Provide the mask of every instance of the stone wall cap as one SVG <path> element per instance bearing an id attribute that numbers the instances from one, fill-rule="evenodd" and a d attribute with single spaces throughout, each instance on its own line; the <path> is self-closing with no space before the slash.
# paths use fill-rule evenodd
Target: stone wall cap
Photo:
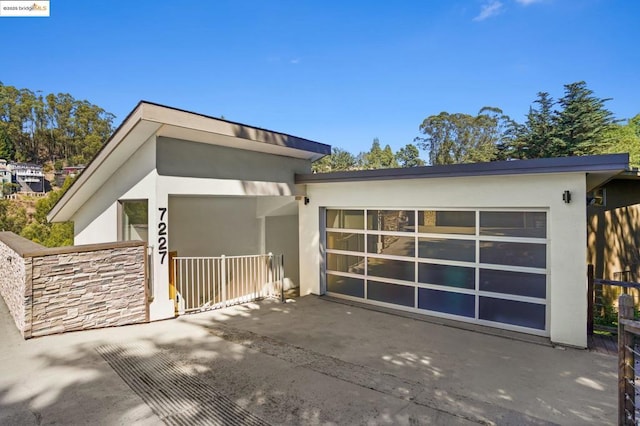
<path id="1" fill-rule="evenodd" d="M 134 247 L 146 247 L 147 243 L 140 240 L 112 242 L 104 243 L 48 248 L 15 234 L 11 232 L 0 232 L 0 241 L 4 243 L 17 253 L 23 258 L 38 257 L 61 254 L 67 254 L 80 253 L 104 250 Z"/>
<path id="2" fill-rule="evenodd" d="M 0 233 L 0 242 L 2 242 L 22 257 L 25 257 L 25 253 L 37 251 L 47 249 L 43 246 L 18 235 L 12 232 L 6 231 Z"/>
<path id="3" fill-rule="evenodd" d="M 104 250 L 124 248 L 135 247 L 146 247 L 147 243 L 140 240 L 134 240 L 132 241 L 124 241 L 103 243 L 61 247 L 48 248 L 44 248 L 37 250 L 23 253 L 23 257 L 38 257 L 62 254 L 70 254 L 90 252 Z"/>

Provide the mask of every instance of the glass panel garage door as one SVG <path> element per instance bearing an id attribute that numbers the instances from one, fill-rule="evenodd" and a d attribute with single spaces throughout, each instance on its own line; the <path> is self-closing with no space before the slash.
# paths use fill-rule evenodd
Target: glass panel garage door
<path id="1" fill-rule="evenodd" d="M 547 212 L 543 210 L 448 210 L 328 209 L 326 213 L 325 248 L 325 283 L 328 294 L 406 310 L 543 335 L 548 332 L 548 269 Z"/>

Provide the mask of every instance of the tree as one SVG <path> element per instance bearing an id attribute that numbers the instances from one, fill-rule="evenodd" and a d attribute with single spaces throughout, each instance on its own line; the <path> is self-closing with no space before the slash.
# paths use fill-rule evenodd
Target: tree
<path id="1" fill-rule="evenodd" d="M 556 112 L 555 144 L 556 149 L 555 156 L 584 155 L 593 154 L 603 149 L 600 145 L 604 143 L 604 134 L 614 122 L 613 113 L 605 108 L 605 103 L 611 99 L 602 99 L 593 95 L 593 91 L 589 90 L 584 81 L 564 85 L 565 95 L 557 101 L 562 109 Z"/>
<path id="2" fill-rule="evenodd" d="M 389 145 L 385 145 L 384 149 L 380 147 L 380 142 L 378 138 L 374 138 L 370 149 L 368 152 L 362 153 L 358 156 L 358 162 L 361 169 L 378 169 L 398 167 L 393 151 Z"/>
<path id="3" fill-rule="evenodd" d="M 11 200 L 4 199 L 0 199 L 0 231 L 9 231 L 18 234 L 20 233 L 27 222 L 27 213 L 25 208 L 12 203 Z"/>
<path id="4" fill-rule="evenodd" d="M 437 115 L 427 117 L 418 128 L 426 137 L 417 137 L 418 146 L 428 151 L 430 164 L 447 164 L 481 162 L 491 161 L 495 159 L 500 146 L 505 145 L 504 139 L 509 137 L 507 131 L 510 127 L 512 122 L 499 108 L 491 107 L 483 107 L 476 116 L 462 113 L 450 114 L 444 111 Z"/>
<path id="5" fill-rule="evenodd" d="M 546 92 L 538 92 L 538 97 L 534 102 L 538 107 L 530 107 L 526 122 L 521 126 L 516 129 L 516 136 L 513 142 L 511 154 L 514 158 L 522 159 L 551 157 L 556 156 L 560 149 L 556 135 L 556 115 L 553 108 L 556 103 L 550 95 Z"/>
<path id="6" fill-rule="evenodd" d="M 628 120 L 626 124 L 621 124 L 617 123 L 610 126 L 603 134 L 603 143 L 599 146 L 603 149 L 599 153 L 629 153 L 630 159 L 630 165 L 634 167 L 640 167 L 640 114 L 637 114 L 636 116 Z"/>
<path id="7" fill-rule="evenodd" d="M 9 160 L 14 158 L 15 152 L 12 141 L 11 140 L 6 132 L 6 128 L 0 127 L 0 159 L 4 159 Z"/>
<path id="8" fill-rule="evenodd" d="M 26 89 L 18 89 L 12 86 L 5 86 L 0 83 L 0 153 L 8 160 L 27 161 L 40 163 L 62 159 L 75 164 L 86 164 L 95 154 L 111 135 L 114 116 L 101 108 L 86 101 L 78 101 L 68 94 L 46 95 Z"/>
<path id="9" fill-rule="evenodd" d="M 414 144 L 408 144 L 402 148 L 396 153 L 395 158 L 400 167 L 409 167 L 424 166 L 425 162 L 419 158 L 419 150 Z"/>
<path id="10" fill-rule="evenodd" d="M 313 163 L 312 168 L 313 172 L 320 173 L 354 170 L 356 167 L 356 159 L 352 154 L 345 150 L 340 148 L 332 148 L 332 154 L 324 157 L 321 159 Z"/>
<path id="11" fill-rule="evenodd" d="M 48 213 L 55 204 L 71 185 L 73 179 L 68 176 L 61 189 L 49 192 L 46 196 L 40 199 L 36 202 L 36 210 L 34 216 L 34 221 L 25 226 L 19 234 L 24 237 L 47 247 L 55 247 L 73 245 L 73 222 L 57 223 L 48 223 L 46 217 Z"/>

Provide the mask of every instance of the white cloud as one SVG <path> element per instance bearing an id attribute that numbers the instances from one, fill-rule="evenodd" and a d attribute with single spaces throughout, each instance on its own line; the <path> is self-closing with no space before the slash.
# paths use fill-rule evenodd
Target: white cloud
<path id="1" fill-rule="evenodd" d="M 502 12 L 503 5 L 499 0 L 495 0 L 487 3 L 483 5 L 480 12 L 477 16 L 473 18 L 473 21 L 482 21 L 497 15 Z M 531 0 L 521 0 L 524 1 L 533 1 Z"/>
<path id="2" fill-rule="evenodd" d="M 300 59 L 298 58 L 293 58 L 295 59 L 291 59 L 290 62 L 292 64 L 296 64 L 300 63 Z"/>
<path id="3" fill-rule="evenodd" d="M 535 3 L 539 3 L 543 1 L 544 0 L 516 0 L 516 2 L 524 6 L 527 6 Z"/>

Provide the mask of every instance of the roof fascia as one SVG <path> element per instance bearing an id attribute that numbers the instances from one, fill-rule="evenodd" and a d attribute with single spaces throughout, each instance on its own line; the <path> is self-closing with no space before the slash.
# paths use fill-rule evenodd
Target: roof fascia
<path id="1" fill-rule="evenodd" d="M 152 103 L 145 102 L 145 109 L 144 120 L 160 122 L 164 125 L 173 126 L 231 137 L 304 151 L 311 153 L 314 158 L 331 154 L 331 146 L 299 137 L 221 119 L 174 108 Z"/>
<path id="2" fill-rule="evenodd" d="M 95 173 L 96 171 L 121 143 L 131 131 L 142 119 L 144 107 L 143 102 L 140 102 L 129 114 L 109 139 L 102 147 L 83 171 L 74 181 L 65 193 L 52 208 L 47 216 L 47 220 L 51 222 L 56 221 L 65 221 L 70 219 L 65 219 L 59 220 L 58 216 L 69 202 Z"/>
<path id="3" fill-rule="evenodd" d="M 628 168 L 629 154 L 609 154 L 603 155 L 576 157 L 566 157 L 492 162 L 400 168 L 327 173 L 307 174 L 296 175 L 295 184 L 301 184 L 351 182 L 385 180 L 459 177 L 552 173 L 591 172 L 612 172 L 616 174 L 622 172 Z"/>

